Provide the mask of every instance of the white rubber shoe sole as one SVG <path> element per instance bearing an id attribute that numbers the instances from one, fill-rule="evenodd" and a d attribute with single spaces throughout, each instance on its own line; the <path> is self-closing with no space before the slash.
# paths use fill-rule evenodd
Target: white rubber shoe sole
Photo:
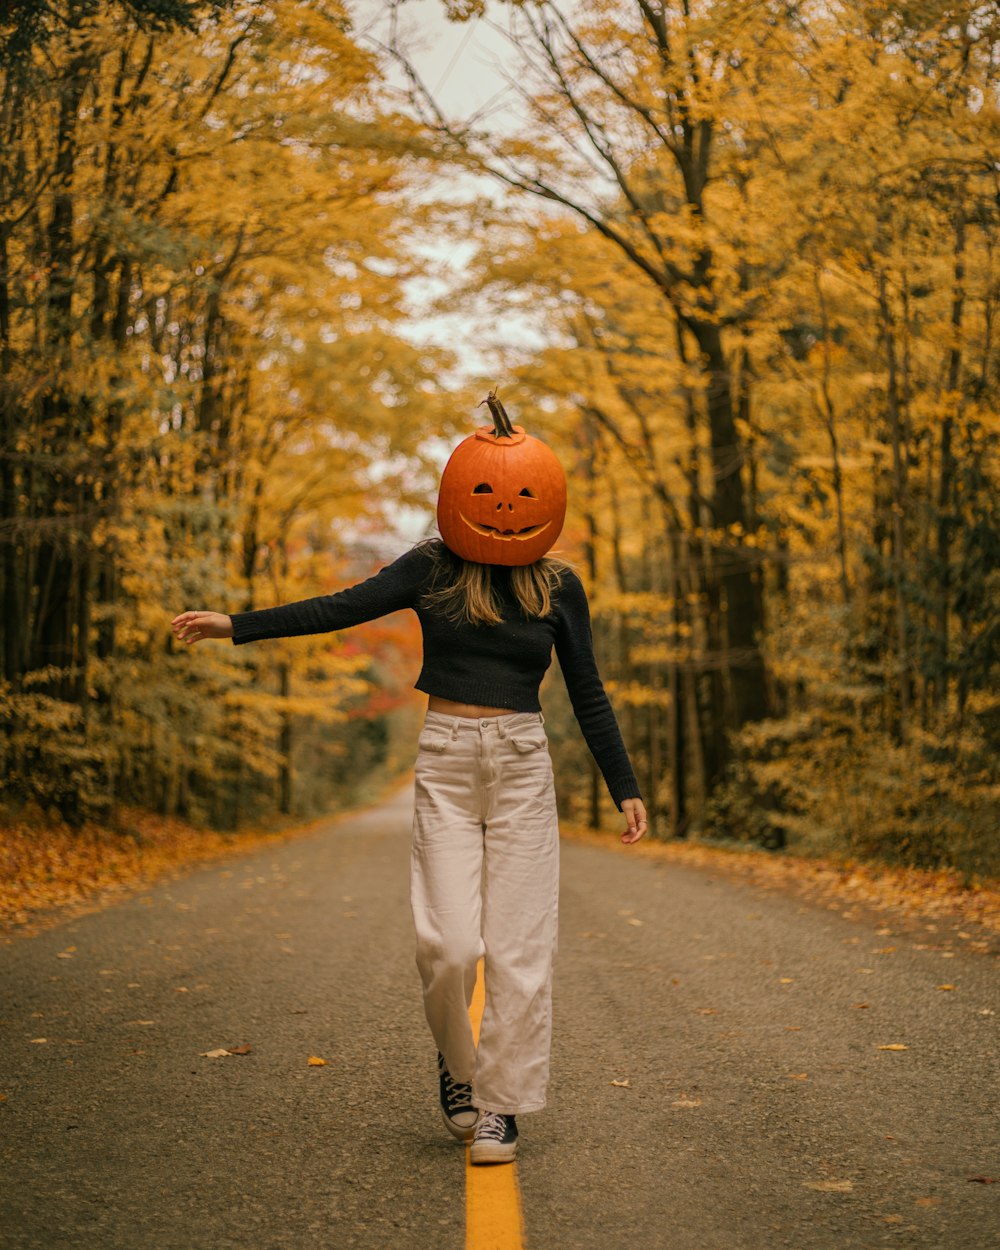
<path id="1" fill-rule="evenodd" d="M 454 1118 L 448 1117 L 442 1106 L 441 1115 L 445 1125 L 449 1132 L 460 1141 L 467 1142 L 472 1140 L 479 1118 L 478 1113 L 467 1111 L 459 1112 Z"/>
<path id="2" fill-rule="evenodd" d="M 470 1161 L 474 1164 L 507 1163 L 513 1162 L 516 1156 L 518 1147 L 518 1140 L 508 1143 L 502 1143 L 491 1141 L 473 1142 L 470 1148 Z"/>

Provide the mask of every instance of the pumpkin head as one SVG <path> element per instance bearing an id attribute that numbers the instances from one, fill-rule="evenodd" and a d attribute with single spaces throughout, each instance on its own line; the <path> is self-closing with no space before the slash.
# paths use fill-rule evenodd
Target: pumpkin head
<path id="1" fill-rule="evenodd" d="M 554 544 L 562 529 L 567 505 L 566 477 L 558 458 L 544 442 L 526 434 L 522 426 L 512 425 L 494 390 L 487 400 L 495 425 L 479 428 L 455 448 L 442 473 L 437 508 L 437 523 L 443 541 L 458 557 L 478 563 L 505 565 L 528 565 L 541 558 Z"/>

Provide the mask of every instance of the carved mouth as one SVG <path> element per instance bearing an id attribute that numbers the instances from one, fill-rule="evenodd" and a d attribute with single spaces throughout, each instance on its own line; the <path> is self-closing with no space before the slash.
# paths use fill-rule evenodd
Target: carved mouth
<path id="1" fill-rule="evenodd" d="M 491 526 L 474 522 L 460 514 L 463 521 L 477 533 L 483 536 L 505 541 L 513 539 L 524 540 L 538 534 L 551 524 L 551 520 L 541 524 L 528 526 L 517 530 L 512 528 L 504 530 Z"/>

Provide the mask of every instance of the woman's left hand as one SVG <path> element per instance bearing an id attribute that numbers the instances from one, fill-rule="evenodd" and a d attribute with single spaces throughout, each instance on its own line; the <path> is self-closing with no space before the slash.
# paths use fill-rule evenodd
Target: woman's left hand
<path id="1" fill-rule="evenodd" d="M 637 798 L 622 799 L 622 810 L 628 822 L 628 827 L 621 837 L 621 841 L 626 844 L 636 843 L 645 833 L 647 829 L 647 823 L 646 812 L 642 800 Z"/>

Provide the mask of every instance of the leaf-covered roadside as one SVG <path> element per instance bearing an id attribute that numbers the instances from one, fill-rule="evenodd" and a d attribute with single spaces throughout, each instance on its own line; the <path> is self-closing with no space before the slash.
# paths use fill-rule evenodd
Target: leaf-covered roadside
<path id="1" fill-rule="evenodd" d="M 29 935 L 59 922 L 67 912 L 96 910 L 133 891 L 182 873 L 196 863 L 238 855 L 308 833 L 331 820 L 328 815 L 306 823 L 270 819 L 235 833 L 198 828 L 180 818 L 155 814 L 133 806 L 119 809 L 119 830 L 91 820 L 82 829 L 55 823 L 30 809 L 18 817 L 0 821 L 0 935 Z"/>
<path id="2" fill-rule="evenodd" d="M 960 873 L 951 869 L 932 870 L 862 863 L 848 859 L 818 858 L 773 853 L 759 848 L 731 848 L 695 842 L 658 842 L 647 839 L 633 847 L 619 847 L 616 837 L 563 824 L 562 837 L 674 863 L 723 872 L 765 889 L 790 888 L 800 895 L 853 918 L 854 907 L 863 907 L 889 912 L 898 924 L 922 922 L 927 946 L 945 950 L 954 947 L 994 954 L 998 948 L 989 935 L 1000 932 L 1000 882 L 989 880 L 965 883 Z M 890 946 L 879 953 L 893 953 Z"/>
<path id="3" fill-rule="evenodd" d="M 273 817 L 264 828 L 250 827 L 238 834 L 200 829 L 179 818 L 162 816 L 134 807 L 122 807 L 119 819 L 128 836 L 92 821 L 79 830 L 30 812 L 0 823 L 0 934 L 30 934 L 59 921 L 67 909 L 93 909 L 203 861 L 239 854 L 313 831 L 330 817 L 276 828 Z M 563 823 L 562 836 L 633 854 L 728 873 L 765 888 L 787 887 L 842 912 L 857 904 L 943 925 L 941 932 L 929 934 L 950 945 L 949 921 L 962 946 L 984 950 L 983 933 L 963 935 L 965 925 L 1000 934 L 1000 885 L 991 881 L 964 885 L 960 872 L 881 866 L 831 858 L 815 859 L 745 847 L 736 849 L 695 842 L 644 842 L 622 849 L 614 836 Z"/>

